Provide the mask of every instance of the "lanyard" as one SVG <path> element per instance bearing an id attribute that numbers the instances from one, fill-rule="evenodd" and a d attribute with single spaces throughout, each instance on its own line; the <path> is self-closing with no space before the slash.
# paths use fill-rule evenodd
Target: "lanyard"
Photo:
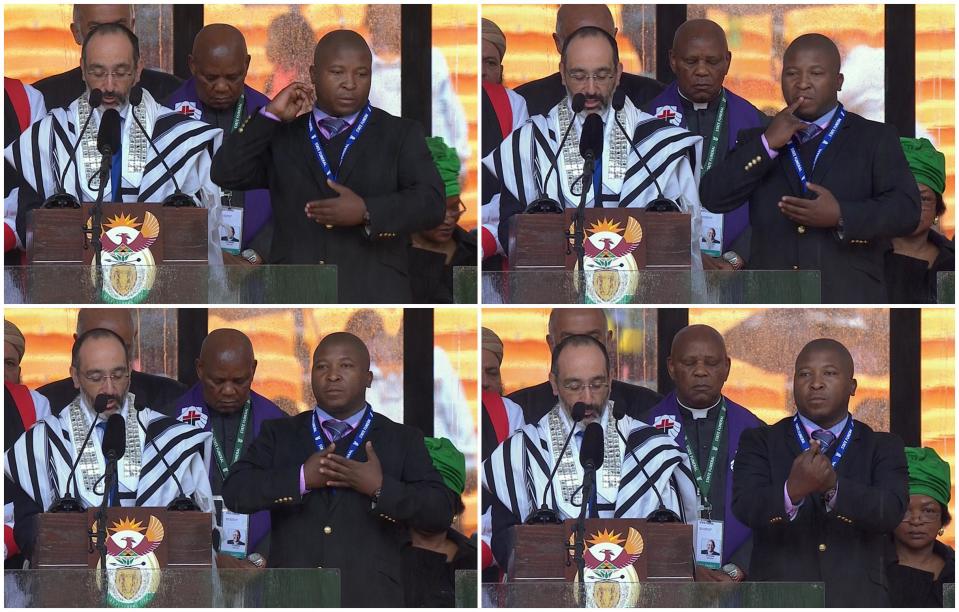
<path id="1" fill-rule="evenodd" d="M 723 398 L 711 445 L 705 476 L 702 473 L 696 455 L 696 449 L 688 450 L 688 438 L 687 441 L 687 454 L 689 458 L 692 471 L 698 486 L 703 504 L 708 511 L 711 507 L 708 500 L 711 483 L 715 472 L 719 449 L 725 425 L 726 417 L 726 410 L 725 399 Z"/>
<path id="2" fill-rule="evenodd" d="M 363 444 L 373 420 L 373 414 L 371 408 L 367 406 L 357 434 L 344 456 L 347 459 L 351 459 L 362 444 Z M 326 447 L 327 443 L 319 422 L 319 418 L 315 410 L 311 422 L 314 440 L 317 451 L 322 452 Z"/>
<path id="3" fill-rule="evenodd" d="M 319 131 L 312 116 L 308 122 L 308 131 L 310 140 L 312 144 L 318 161 L 327 177 L 335 182 L 337 177 L 332 171 L 325 153 L 320 142 Z M 341 153 L 338 169 L 342 167 L 343 162 L 350 148 L 358 138 L 365 128 L 372 111 L 372 107 L 368 102 L 345 143 Z"/>
<path id="4" fill-rule="evenodd" d="M 719 143 L 724 124 L 727 107 L 727 103 L 725 94 L 725 90 L 723 90 L 720 101 L 716 119 L 707 154 L 702 169 L 703 174 L 713 166 L 718 148 Z"/>
<path id="5" fill-rule="evenodd" d="M 211 428 L 213 449 L 216 460 L 224 481 L 228 477 L 230 467 L 239 459 L 243 446 L 248 425 L 251 408 L 251 400 L 248 400 L 244 405 L 236 441 L 232 458 L 229 464 L 226 462 L 226 458 L 220 443 L 217 439 L 215 431 Z"/>
<path id="6" fill-rule="evenodd" d="M 853 419 L 851 415 L 847 415 L 847 423 L 843 431 L 840 435 L 841 439 L 841 443 L 834 452 L 830 462 L 834 470 L 835 469 L 845 452 L 851 439 L 853 431 Z M 805 429 L 802 425 L 797 412 L 794 418 L 794 427 L 800 445 L 803 451 L 809 450 L 810 444 Z"/>
<path id="7" fill-rule="evenodd" d="M 832 141 L 843 121 L 846 114 L 844 107 L 839 103 L 831 125 L 822 140 L 813 159 L 811 172 L 814 171 L 817 162 L 819 158 Z M 799 177 L 803 191 L 805 194 L 808 190 L 806 185 L 807 181 L 807 176 L 794 141 L 791 139 L 787 146 L 791 159 Z"/>
<path id="8" fill-rule="evenodd" d="M 239 98 L 235 107 L 230 133 L 235 132 L 239 126 L 243 117 L 245 106 L 245 93 L 241 93 Z M 229 209 L 232 205 L 232 190 L 221 190 L 221 196 L 223 200 L 223 204 Z"/>

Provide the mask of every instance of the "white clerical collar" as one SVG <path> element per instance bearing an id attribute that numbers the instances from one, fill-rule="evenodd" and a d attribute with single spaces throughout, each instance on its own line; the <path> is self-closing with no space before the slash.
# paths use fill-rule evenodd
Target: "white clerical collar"
<path id="1" fill-rule="evenodd" d="M 680 401 L 677 396 L 677 403 L 683 408 L 689 411 L 692 415 L 694 420 L 697 420 L 707 418 L 710 410 L 718 406 L 722 402 L 722 397 L 721 395 L 718 401 L 712 406 L 702 409 L 698 409 L 687 406 Z"/>
<path id="2" fill-rule="evenodd" d="M 692 105 L 693 110 L 705 110 L 709 107 L 709 102 L 702 103 L 693 101 L 684 95 L 681 91 L 677 89 L 679 96 L 688 102 Z"/>

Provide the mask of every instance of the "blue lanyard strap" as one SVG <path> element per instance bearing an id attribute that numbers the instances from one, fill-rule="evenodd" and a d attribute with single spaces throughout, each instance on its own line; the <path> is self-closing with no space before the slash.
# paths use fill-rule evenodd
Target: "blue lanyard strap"
<path id="1" fill-rule="evenodd" d="M 338 176 L 332 172 L 328 159 L 321 144 L 319 134 L 319 130 L 315 123 L 314 118 L 311 116 L 308 122 L 308 134 L 318 161 L 326 176 L 331 180 L 336 181 Z M 337 173 L 342 165 L 349 150 L 364 130 L 372 113 L 372 108 L 369 102 L 368 102 L 358 119 L 343 147 L 340 158 Z"/>
<path id="2" fill-rule="evenodd" d="M 842 104 L 839 104 L 830 126 L 819 145 L 815 154 L 810 172 L 814 171 L 817 162 L 821 155 L 831 143 L 837 132 L 844 120 L 846 112 Z M 787 149 L 800 180 L 801 185 L 804 193 L 808 192 L 807 184 L 807 175 L 794 141 L 791 139 L 787 145 Z"/>
<path id="3" fill-rule="evenodd" d="M 373 420 L 373 413 L 370 407 L 367 406 L 360 424 L 358 433 L 357 433 L 344 456 L 348 459 L 352 459 L 358 449 L 366 439 L 368 432 Z M 317 451 L 321 452 L 326 448 L 327 444 L 326 438 L 322 431 L 316 411 L 314 410 L 313 417 L 311 421 L 314 441 Z"/>
<path id="4" fill-rule="evenodd" d="M 834 470 L 846 451 L 851 440 L 854 427 L 852 415 L 848 415 L 846 424 L 840 435 L 841 442 L 831 457 L 831 464 Z M 801 422 L 797 413 L 794 417 L 794 427 L 797 438 L 801 447 L 804 452 L 810 448 L 810 443 L 806 431 Z"/>

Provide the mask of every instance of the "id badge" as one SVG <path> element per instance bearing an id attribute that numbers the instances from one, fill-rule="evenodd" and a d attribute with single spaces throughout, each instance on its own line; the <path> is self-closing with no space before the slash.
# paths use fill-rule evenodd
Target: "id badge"
<path id="1" fill-rule="evenodd" d="M 225 207 L 221 209 L 221 221 L 219 230 L 220 234 L 220 245 L 222 250 L 233 255 L 239 255 L 241 251 L 241 241 L 243 226 L 243 208 L 229 207 Z"/>
<path id="2" fill-rule="evenodd" d="M 702 234 L 700 240 L 700 247 L 703 254 L 719 258 L 722 254 L 724 214 L 720 214 L 712 213 L 702 208 L 701 213 L 701 228 Z"/>
<path id="3" fill-rule="evenodd" d="M 249 534 L 249 515 L 234 513 L 224 508 L 222 515 L 222 527 L 221 552 L 240 558 L 247 558 Z"/>
<path id="4" fill-rule="evenodd" d="M 712 569 L 721 569 L 722 563 L 723 522 L 706 519 L 700 519 L 695 522 L 694 538 L 696 555 L 695 553 L 696 564 Z"/>

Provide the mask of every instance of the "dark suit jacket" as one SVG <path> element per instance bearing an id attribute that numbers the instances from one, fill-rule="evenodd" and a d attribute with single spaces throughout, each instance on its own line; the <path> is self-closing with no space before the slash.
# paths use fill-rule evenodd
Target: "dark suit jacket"
<path id="1" fill-rule="evenodd" d="M 345 607 L 393 607 L 404 600 L 401 561 L 402 545 L 408 540 L 407 525 L 434 532 L 447 529 L 453 517 L 453 493 L 445 485 L 431 462 L 420 431 L 376 413 L 367 438 L 373 445 L 383 470 L 383 484 L 379 501 L 373 509 L 369 497 L 348 489 L 310 491 L 304 497 L 299 494 L 299 468 L 316 449 L 312 436 L 310 421 L 313 413 L 309 411 L 292 418 L 264 422 L 260 435 L 233 466 L 223 489 L 224 502 L 232 511 L 248 513 L 269 508 L 272 522 L 270 566 L 275 567 L 304 568 L 340 568 L 342 602 Z M 336 454 L 344 454 L 352 440 L 351 435 L 337 444 Z M 353 458 L 366 462 L 365 448 L 361 446 Z"/>
<path id="2" fill-rule="evenodd" d="M 718 213 L 732 210 L 748 199 L 752 232 L 748 267 L 752 269 L 785 270 L 804 269 L 821 271 L 823 303 L 885 303 L 887 299 L 884 277 L 884 252 L 891 248 L 890 239 L 913 232 L 919 221 L 920 207 L 915 178 L 910 172 L 894 127 L 867 120 L 848 111 L 846 118 L 833 141 L 823 153 L 808 180 L 828 188 L 839 201 L 844 230 L 842 238 L 831 228 L 800 228 L 779 211 L 777 204 L 783 195 L 803 196 L 798 176 L 787 151 L 783 148 L 775 160 L 770 159 L 761 140 L 762 128 L 745 130 L 738 135 L 736 148 L 701 177 L 700 198 L 710 211 Z"/>
<path id="3" fill-rule="evenodd" d="M 610 398 L 617 405 L 626 405 L 626 416 L 645 422 L 650 409 L 657 405 L 662 398 L 660 394 L 647 388 L 617 380 L 613 380 L 611 385 Z M 526 423 L 535 423 L 542 419 L 556 404 L 558 399 L 553 393 L 549 381 L 537 385 L 516 391 L 506 397 L 517 403 L 523 410 Z"/>
<path id="4" fill-rule="evenodd" d="M 519 86 L 514 90 L 526 100 L 529 115 L 546 114 L 567 95 L 567 91 L 562 82 L 561 75 L 557 72 L 545 77 Z M 624 89 L 628 97 L 637 108 L 641 108 L 649 101 L 661 93 L 665 86 L 654 79 L 623 72 L 620 82 L 620 87 Z"/>
<path id="5" fill-rule="evenodd" d="M 808 496 L 800 507 L 795 519 L 790 521 L 784 507 L 784 486 L 795 458 L 801 451 L 790 416 L 773 425 L 747 430 L 742 434 L 734 464 L 733 510 L 737 518 L 752 529 L 754 537 L 749 579 L 760 581 L 823 581 L 826 586 L 826 607 L 888 607 L 890 603 L 884 567 L 890 562 L 884 556 L 884 541 L 901 521 L 908 502 L 908 477 L 902 439 L 892 434 L 874 431 L 857 420 L 850 445 L 837 467 L 838 489 L 835 508 L 827 514 L 820 495 Z"/>
<path id="6" fill-rule="evenodd" d="M 167 416 L 176 417 L 175 410 L 177 400 L 188 390 L 187 386 L 175 380 L 168 378 L 136 371 L 132 371 L 129 392 L 135 395 L 135 406 L 139 408 L 148 407 Z M 74 400 L 79 392 L 74 386 L 72 379 L 66 378 L 43 386 L 37 389 L 39 393 L 45 396 L 50 402 L 52 414 L 58 415 L 62 409 Z"/>
<path id="7" fill-rule="evenodd" d="M 240 129 L 228 136 L 212 161 L 211 178 L 220 186 L 233 189 L 269 188 L 274 217 L 274 234 L 269 263 L 337 265 L 339 301 L 343 303 L 403 303 L 412 302 L 407 258 L 408 234 L 440 225 L 445 213 L 445 191 L 418 124 L 374 109 L 364 132 L 353 145 L 338 172 L 338 180 L 364 199 L 370 216 L 369 235 L 363 226 L 328 228 L 305 218 L 304 206 L 308 201 L 335 197 L 308 138 L 309 112 L 284 125 L 255 112 Z"/>
<path id="8" fill-rule="evenodd" d="M 79 66 L 69 71 L 48 77 L 36 82 L 32 85 L 43 94 L 45 105 L 48 111 L 60 107 L 66 108 L 83 93 L 85 88 Z M 139 83 L 158 101 L 164 100 L 180 86 L 182 81 L 174 75 L 146 68 L 142 71 Z"/>

